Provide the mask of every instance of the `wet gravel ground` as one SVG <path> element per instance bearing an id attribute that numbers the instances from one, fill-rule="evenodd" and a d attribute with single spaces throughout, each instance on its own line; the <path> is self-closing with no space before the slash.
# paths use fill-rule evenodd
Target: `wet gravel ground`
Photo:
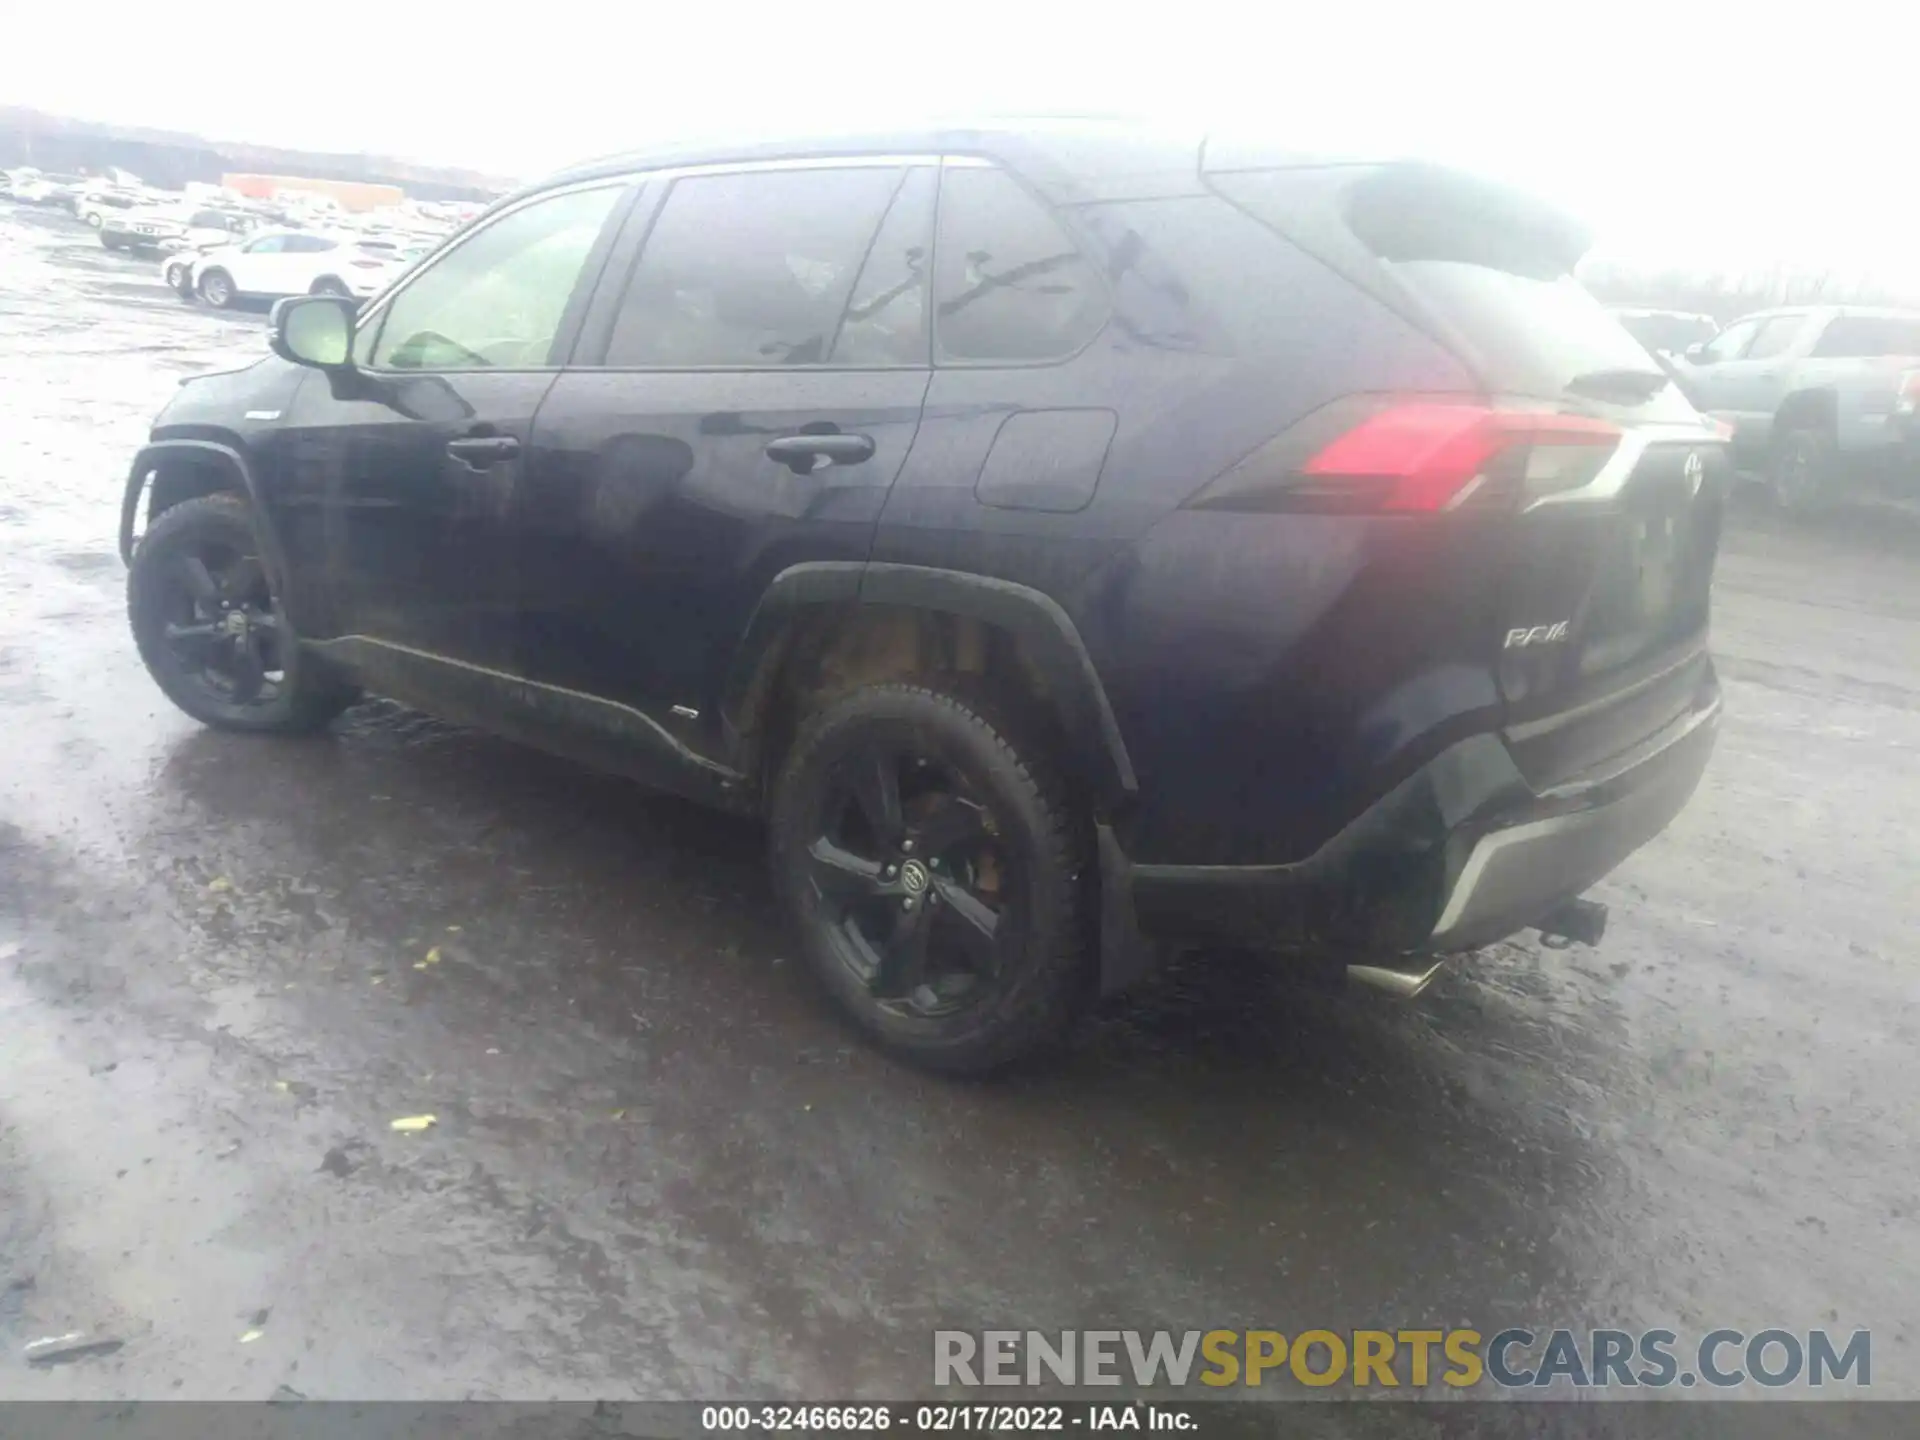
<path id="1" fill-rule="evenodd" d="M 1920 1396 L 1915 1086 L 1920 770 L 1920 560 L 1876 535 L 1807 534 L 1749 522 L 1730 535 L 1716 602 L 1729 712 L 1718 757 L 1690 811 L 1597 892 L 1615 908 L 1600 951 L 1510 943 L 1472 956 L 1413 1004 L 1311 987 L 1228 956 L 1197 957 L 1094 1026 L 1062 1063 L 1001 1085 L 946 1084 L 891 1065 L 854 1043 L 814 997 L 768 897 L 755 830 L 375 701 L 318 741 L 273 742 L 203 732 L 160 698 L 127 638 L 113 534 L 124 466 L 178 376 L 259 352 L 262 319 L 185 308 L 159 285 L 156 264 L 107 254 L 77 225 L 0 209 L 0 1159 L 0 1397 L 451 1397 L 924 1395 L 935 1327 L 1623 1326 L 1873 1329 L 1875 1395 Z M 110 1333 L 122 1348 L 49 1370 L 23 1363 L 28 1339 L 78 1329 Z M 393 1133 L 393 1118 L 434 1113 L 426 1134 Z"/>

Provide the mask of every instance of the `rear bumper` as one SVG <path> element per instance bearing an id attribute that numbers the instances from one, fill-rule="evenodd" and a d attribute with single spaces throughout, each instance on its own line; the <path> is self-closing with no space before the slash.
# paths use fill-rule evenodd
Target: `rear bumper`
<path id="1" fill-rule="evenodd" d="M 1438 954 L 1483 946 L 1536 923 L 1591 886 L 1663 829 L 1690 799 L 1711 756 L 1721 709 L 1719 689 L 1710 668 L 1688 711 L 1628 753 L 1570 782 L 1541 792 L 1529 787 L 1498 736 L 1477 735 L 1446 750 L 1358 817 L 1311 857 L 1295 864 L 1257 867 L 1131 866 L 1110 834 L 1102 836 L 1107 988 L 1132 978 L 1120 938 L 1129 931 L 1143 940 L 1226 943 L 1336 953 L 1352 961 L 1371 955 Z"/>

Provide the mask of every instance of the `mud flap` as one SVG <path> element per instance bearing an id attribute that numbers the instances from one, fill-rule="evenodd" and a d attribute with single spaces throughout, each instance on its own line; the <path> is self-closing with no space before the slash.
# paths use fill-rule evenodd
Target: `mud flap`
<path id="1" fill-rule="evenodd" d="M 1139 929 L 1133 902 L 1131 866 L 1108 824 L 1095 824 L 1100 876 L 1099 992 L 1102 997 L 1111 996 L 1141 981 L 1152 970 L 1158 951 Z"/>

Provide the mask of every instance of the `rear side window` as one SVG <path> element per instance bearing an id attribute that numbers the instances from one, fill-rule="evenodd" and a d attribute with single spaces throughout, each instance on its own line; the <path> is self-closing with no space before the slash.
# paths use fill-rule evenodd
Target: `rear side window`
<path id="1" fill-rule="evenodd" d="M 1047 210 L 1005 172 L 980 166 L 951 166 L 942 174 L 936 254 L 935 359 L 951 363 L 1035 362 L 1063 358 L 1081 349 L 1103 326 L 1107 316 L 1106 292 L 1090 263 Z"/>
<path id="2" fill-rule="evenodd" d="M 605 362 L 609 367 L 753 369 L 800 365 L 926 364 L 923 286 L 932 179 L 901 168 L 867 167 L 756 171 L 681 178 L 674 184 L 652 226 L 618 310 Z"/>
<path id="3" fill-rule="evenodd" d="M 1650 354 L 1571 274 L 1587 243 L 1576 227 L 1551 209 L 1507 188 L 1436 167 L 1409 164 L 1335 173 L 1313 168 L 1239 171 L 1208 176 L 1221 194 L 1364 283 L 1379 283 L 1362 272 L 1379 266 L 1459 338 L 1494 387 L 1517 394 L 1559 398 L 1576 377 L 1615 372 L 1660 372 Z M 1655 391 L 1648 409 L 1688 409 L 1672 386 Z"/>
<path id="4" fill-rule="evenodd" d="M 1812 353 L 1815 358 L 1864 358 L 1890 356 L 1920 356 L 1920 318 L 1842 315 L 1831 320 L 1815 345 Z"/>
<path id="5" fill-rule="evenodd" d="M 325 237 L 296 235 L 285 238 L 283 249 L 289 253 L 318 253 L 333 250 L 336 246 L 336 242 Z"/>

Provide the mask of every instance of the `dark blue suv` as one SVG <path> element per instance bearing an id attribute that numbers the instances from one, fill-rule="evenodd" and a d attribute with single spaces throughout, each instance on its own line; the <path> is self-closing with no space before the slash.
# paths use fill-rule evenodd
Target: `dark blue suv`
<path id="1" fill-rule="evenodd" d="M 1705 636 L 1726 471 L 1721 438 L 1569 274 L 1586 241 L 1563 217 L 1503 188 L 1427 165 L 1335 163 L 1129 126 L 1042 124 L 841 137 L 627 156 L 578 169 L 504 200 L 365 306 L 324 295 L 279 303 L 269 359 L 184 383 L 132 466 L 121 520 L 135 638 L 159 685 L 205 723 L 261 732 L 322 727 L 365 688 L 770 822 L 773 876 L 812 963 L 841 1006 L 892 1051 L 949 1071 L 990 1069 L 1058 1035 L 1085 1004 L 1136 979 L 1165 942 L 1225 942 L 1342 960 L 1358 977 L 1411 993 L 1443 957 L 1528 927 L 1596 939 L 1600 908 L 1576 898 L 1681 809 L 1708 760 L 1720 700 Z"/>

